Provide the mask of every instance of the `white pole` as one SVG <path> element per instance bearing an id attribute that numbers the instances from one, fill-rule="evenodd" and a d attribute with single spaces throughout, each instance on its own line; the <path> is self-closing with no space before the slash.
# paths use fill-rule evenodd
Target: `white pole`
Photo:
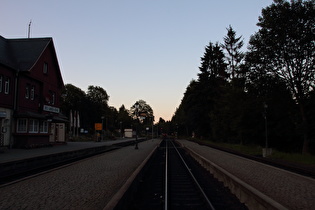
<path id="1" fill-rule="evenodd" d="M 153 127 L 153 119 L 152 121 L 152 141 L 154 137 L 154 133 L 153 132 L 154 132 Z"/>
<path id="2" fill-rule="evenodd" d="M 32 21 L 30 19 L 30 21 L 28 29 L 28 38 L 30 38 L 30 29 Z"/>

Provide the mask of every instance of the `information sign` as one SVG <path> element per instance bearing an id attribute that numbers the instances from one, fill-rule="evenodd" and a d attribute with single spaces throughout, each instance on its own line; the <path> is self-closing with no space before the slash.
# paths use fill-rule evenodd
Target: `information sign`
<path id="1" fill-rule="evenodd" d="M 95 130 L 102 130 L 102 123 L 95 123 Z"/>

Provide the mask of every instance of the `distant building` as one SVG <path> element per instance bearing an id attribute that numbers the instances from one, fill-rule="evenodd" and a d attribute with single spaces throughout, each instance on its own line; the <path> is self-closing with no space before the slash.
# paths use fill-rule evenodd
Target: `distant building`
<path id="1" fill-rule="evenodd" d="M 65 141 L 65 127 L 67 120 L 65 116 L 60 113 L 60 105 L 61 93 L 64 85 L 57 58 L 52 38 L 7 39 L 0 36 L 0 136 L 0 146 L 12 147 L 34 147 L 46 145 L 52 143 Z"/>

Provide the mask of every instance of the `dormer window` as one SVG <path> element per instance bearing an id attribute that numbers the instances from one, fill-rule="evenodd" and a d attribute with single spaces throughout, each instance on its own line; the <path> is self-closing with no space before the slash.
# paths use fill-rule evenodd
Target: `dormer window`
<path id="1" fill-rule="evenodd" d="M 48 74 L 48 63 L 45 62 L 43 68 L 43 72 L 44 74 Z"/>

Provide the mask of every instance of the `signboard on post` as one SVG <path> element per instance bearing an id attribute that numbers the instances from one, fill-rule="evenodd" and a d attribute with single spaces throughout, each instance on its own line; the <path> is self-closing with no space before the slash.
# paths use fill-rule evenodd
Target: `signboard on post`
<path id="1" fill-rule="evenodd" d="M 101 131 L 102 129 L 102 123 L 95 123 L 95 130 Z"/>
<path id="2" fill-rule="evenodd" d="M 132 138 L 133 134 L 133 130 L 131 129 L 124 129 L 125 137 L 128 138 Z"/>

